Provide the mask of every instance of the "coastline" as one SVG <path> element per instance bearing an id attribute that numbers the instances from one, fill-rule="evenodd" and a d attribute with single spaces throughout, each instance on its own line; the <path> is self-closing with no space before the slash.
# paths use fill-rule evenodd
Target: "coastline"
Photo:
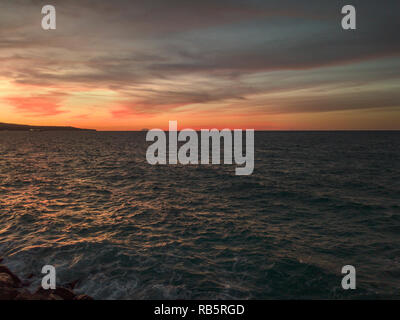
<path id="1" fill-rule="evenodd" d="M 7 267 L 0 264 L 0 296 L 0 300 L 93 300 L 93 298 L 84 294 L 75 294 L 73 291 L 76 282 L 58 287 L 53 290 L 45 290 L 39 286 L 33 293 L 26 288 L 30 285 L 30 281 L 23 281 Z M 0 263 L 2 259 L 0 257 Z"/>
<path id="2" fill-rule="evenodd" d="M 69 126 L 45 126 L 25 125 L 17 124 L 1 123 L 0 121 L 0 131 L 25 131 L 32 132 L 53 131 L 69 131 L 90 132 L 96 132 L 96 130 L 94 129 L 87 129 L 77 128 Z"/>

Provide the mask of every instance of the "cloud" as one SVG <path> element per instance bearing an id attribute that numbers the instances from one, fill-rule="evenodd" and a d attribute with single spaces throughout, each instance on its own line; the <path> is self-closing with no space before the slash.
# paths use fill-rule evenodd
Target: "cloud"
<path id="1" fill-rule="evenodd" d="M 60 110 L 61 106 L 62 99 L 64 96 L 64 94 L 55 94 L 46 94 L 33 96 L 21 97 L 7 97 L 2 100 L 10 104 L 15 108 L 16 112 L 27 114 L 31 116 L 43 117 L 44 116 L 52 116 L 60 114 L 66 111 Z"/>
<path id="2" fill-rule="evenodd" d="M 218 104 L 220 108 L 241 108 L 256 113 L 302 112 L 377 107 L 400 105 L 399 96 L 393 93 L 395 84 L 399 82 L 399 75 L 394 72 L 399 67 L 400 45 L 398 39 L 400 3 L 396 0 L 388 0 L 383 4 L 377 0 L 354 0 L 358 15 L 358 30 L 345 32 L 340 26 L 341 15 L 340 10 L 346 1 L 293 1 L 223 0 L 183 1 L 179 0 L 127 1 L 84 0 L 52 1 L 57 10 L 57 31 L 45 33 L 40 27 L 40 8 L 47 2 L 36 0 L 7 0 L 0 3 L 0 78 L 5 78 L 17 84 L 33 85 L 46 91 L 51 88 L 67 95 L 72 91 L 99 89 L 110 90 L 116 93 L 116 101 L 110 103 L 109 111 L 114 118 L 151 116 L 161 113 L 176 112 L 193 105 L 200 108 Z M 62 112 L 63 96 L 44 93 L 27 97 L 10 97 L 8 101 L 19 112 L 41 115 L 55 115 Z M 352 96 L 345 91 L 349 88 L 366 87 L 384 81 L 389 88 L 362 89 Z M 316 94 L 323 87 L 326 94 Z"/>

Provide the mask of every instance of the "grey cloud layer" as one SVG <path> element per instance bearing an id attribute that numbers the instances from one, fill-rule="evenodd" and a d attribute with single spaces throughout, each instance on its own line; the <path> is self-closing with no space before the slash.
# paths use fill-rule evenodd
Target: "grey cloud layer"
<path id="1" fill-rule="evenodd" d="M 47 1 L 5 0 L 0 3 L 0 60 L 10 62 L 0 66 L 1 73 L 20 83 L 42 85 L 78 85 L 90 87 L 102 86 L 123 93 L 125 100 L 139 101 L 135 108 L 147 108 L 173 104 L 205 103 L 232 99 L 252 104 L 251 97 L 271 92 L 317 87 L 324 82 L 334 85 L 358 86 L 360 82 L 374 83 L 385 80 L 399 83 L 399 75 L 393 74 L 384 62 L 377 67 L 372 61 L 384 61 L 387 57 L 396 67 L 400 49 L 400 41 L 397 33 L 400 28 L 400 1 L 352 0 L 358 11 L 358 31 L 348 33 L 340 28 L 340 9 L 347 1 L 250 1 L 207 1 L 160 1 L 92 1 L 86 0 L 54 1 L 58 15 L 58 30 L 46 33 L 40 29 L 40 9 Z M 365 94 L 351 104 L 343 103 L 341 96 L 312 97 L 287 108 L 282 107 L 281 112 L 330 110 L 346 108 L 379 107 L 379 99 L 372 100 Z M 345 70 L 335 76 L 324 75 L 328 66 L 340 66 L 360 62 L 368 63 L 366 67 L 361 66 L 356 74 L 348 74 Z M 375 89 L 374 96 L 391 101 L 381 105 L 398 106 L 398 97 L 391 88 L 383 90 Z M 142 86 L 157 83 L 161 80 L 168 80 L 177 85 L 144 92 Z M 190 75 L 200 78 L 200 82 L 182 83 L 181 78 Z M 255 107 L 264 102 L 265 98 L 253 101 Z M 286 71 L 285 76 L 277 75 L 276 71 Z M 366 79 L 363 67 L 369 69 Z M 266 111 L 269 103 L 265 101 Z"/>

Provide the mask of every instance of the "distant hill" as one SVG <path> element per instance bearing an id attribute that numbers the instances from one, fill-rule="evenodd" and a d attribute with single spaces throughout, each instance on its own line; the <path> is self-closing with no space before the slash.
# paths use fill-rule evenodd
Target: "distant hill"
<path id="1" fill-rule="evenodd" d="M 0 131 L 95 131 L 97 130 L 89 129 L 84 129 L 76 128 L 69 126 L 40 126 L 22 125 L 16 124 L 0 123 Z"/>

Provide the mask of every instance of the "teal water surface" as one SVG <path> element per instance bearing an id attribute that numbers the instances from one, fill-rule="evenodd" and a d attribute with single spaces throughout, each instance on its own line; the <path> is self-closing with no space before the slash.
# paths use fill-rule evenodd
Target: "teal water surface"
<path id="1" fill-rule="evenodd" d="M 255 170 L 252 176 L 235 176 L 235 166 L 223 165 L 203 166 L 151 166 L 146 161 L 145 132 L 0 132 L 0 256 L 6 257 L 4 262 L 23 279 L 34 273 L 32 288 L 40 284 L 40 271 L 43 265 L 50 264 L 57 268 L 58 284 L 80 279 L 77 290 L 101 299 L 287 299 L 400 298 L 400 132 L 257 132 L 255 138 Z M 357 290 L 345 291 L 341 288 L 341 267 L 350 264 L 357 268 Z"/>

